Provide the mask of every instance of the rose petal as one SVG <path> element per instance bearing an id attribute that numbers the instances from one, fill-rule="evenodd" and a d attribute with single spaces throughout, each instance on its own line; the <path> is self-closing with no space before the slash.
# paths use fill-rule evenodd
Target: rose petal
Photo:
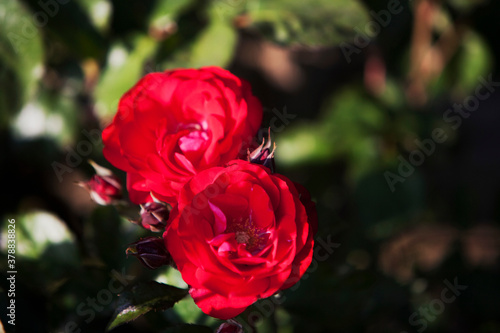
<path id="1" fill-rule="evenodd" d="M 205 313 L 213 317 L 224 320 L 235 317 L 240 314 L 251 304 L 257 300 L 256 296 L 239 297 L 218 295 L 211 291 L 206 289 L 202 289 L 190 288 L 190 294 L 199 308 Z"/>
<path id="2" fill-rule="evenodd" d="M 208 201 L 208 203 L 214 215 L 214 217 L 213 230 L 215 235 L 218 235 L 225 231 L 226 229 L 227 224 L 226 217 L 220 208 Z"/>

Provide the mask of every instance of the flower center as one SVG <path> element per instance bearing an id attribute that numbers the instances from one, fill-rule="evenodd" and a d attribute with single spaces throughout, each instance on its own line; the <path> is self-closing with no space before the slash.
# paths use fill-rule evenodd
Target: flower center
<path id="1" fill-rule="evenodd" d="M 180 150 L 185 157 L 192 163 L 197 164 L 202 157 L 209 143 L 210 138 L 209 134 L 201 125 L 197 124 L 187 124 L 178 128 L 178 130 L 182 132 L 182 136 L 179 137 L 177 143 Z"/>
<path id="2" fill-rule="evenodd" d="M 242 231 L 237 231 L 235 234 L 236 241 L 240 244 L 245 243 L 245 244 L 249 242 L 250 241 L 250 237 L 246 232 Z"/>
<path id="3" fill-rule="evenodd" d="M 198 151 L 204 148 L 205 144 L 209 139 L 208 135 L 204 130 L 196 128 L 188 129 L 191 131 L 179 139 L 179 148 L 185 153 L 193 152 L 194 151 Z"/>
<path id="4" fill-rule="evenodd" d="M 227 233 L 234 233 L 237 244 L 245 244 L 248 252 L 254 253 L 262 250 L 266 244 L 268 233 L 263 230 L 256 228 L 250 218 L 241 218 L 233 221 L 227 227 L 225 231 Z"/>

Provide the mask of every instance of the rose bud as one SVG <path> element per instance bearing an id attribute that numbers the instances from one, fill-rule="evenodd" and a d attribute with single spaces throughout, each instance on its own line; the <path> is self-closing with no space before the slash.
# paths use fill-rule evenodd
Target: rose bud
<path id="1" fill-rule="evenodd" d="M 76 184 L 85 188 L 89 191 L 92 200 L 101 205 L 107 205 L 118 202 L 122 197 L 122 186 L 119 178 L 112 173 L 112 171 L 101 166 L 92 161 L 89 161 L 97 173 L 87 182 L 80 182 Z"/>
<path id="2" fill-rule="evenodd" d="M 243 328 L 238 322 L 232 319 L 229 319 L 228 321 L 220 325 L 216 332 L 217 333 L 244 333 Z"/>
<path id="3" fill-rule="evenodd" d="M 164 244 L 163 238 L 151 237 L 147 237 L 143 238 L 136 242 L 131 244 L 131 246 L 127 248 L 126 253 L 128 255 L 132 255 L 138 258 L 143 265 L 150 269 L 156 269 L 162 266 L 172 264 L 172 259 Z"/>
<path id="4" fill-rule="evenodd" d="M 131 221 L 141 226 L 154 232 L 159 232 L 164 231 L 169 216 L 170 208 L 168 205 L 162 202 L 149 202 L 141 206 L 140 217 L 139 221 Z"/>
<path id="5" fill-rule="evenodd" d="M 265 141 L 264 137 L 261 144 L 261 145 L 251 152 L 248 148 L 247 153 L 247 160 L 252 163 L 264 165 L 270 169 L 273 174 L 275 171 L 274 153 L 276 149 L 276 144 L 274 143 L 272 152 L 271 149 L 271 133 L 269 127 L 268 132 L 268 142 L 264 145 Z"/>

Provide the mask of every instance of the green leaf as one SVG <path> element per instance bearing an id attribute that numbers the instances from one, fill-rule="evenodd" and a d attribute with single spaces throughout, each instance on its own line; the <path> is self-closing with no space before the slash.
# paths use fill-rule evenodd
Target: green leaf
<path id="1" fill-rule="evenodd" d="M 195 2 L 192 0 L 178 0 L 176 1 L 158 1 L 154 9 L 153 10 L 149 20 L 150 22 L 150 26 L 156 27 L 160 27 L 175 22 L 180 14 Z"/>
<path id="2" fill-rule="evenodd" d="M 143 35 L 138 35 L 132 39 L 132 46 L 129 50 L 121 41 L 114 44 L 108 56 L 108 65 L 104 71 L 95 91 L 97 111 L 101 117 L 111 117 L 116 111 L 118 102 L 122 95 L 136 83 L 143 73 L 145 61 L 152 55 L 156 48 L 157 43 L 150 37 Z"/>
<path id="3" fill-rule="evenodd" d="M 212 1 L 211 6 L 212 15 L 213 14 L 217 15 L 217 18 L 225 20 L 229 22 L 233 20 L 235 16 L 236 16 L 245 12 L 247 4 L 247 0 L 215 0 L 217 1 Z"/>
<path id="4" fill-rule="evenodd" d="M 132 290 L 124 292 L 120 297 L 119 305 L 113 316 L 112 320 L 108 326 L 107 331 L 109 331 L 116 327 L 131 321 L 152 310 L 157 311 L 163 311 L 172 307 L 177 302 L 188 295 L 188 290 L 178 288 L 168 285 L 152 281 L 145 283 L 140 283 L 133 287 Z"/>
<path id="5" fill-rule="evenodd" d="M 224 11 L 220 9 L 220 5 L 217 0 L 208 10 L 208 16 L 209 22 L 198 35 L 195 36 L 193 41 L 183 47 L 176 50 L 163 64 L 163 68 L 177 68 L 181 67 L 192 68 L 197 68 L 205 66 L 213 66 L 226 67 L 232 60 L 237 40 L 237 33 L 232 24 L 231 16 L 228 15 L 234 11 Z"/>
<path id="6" fill-rule="evenodd" d="M 43 72 L 43 63 L 42 36 L 38 28 L 33 24 L 31 14 L 17 1 L 0 1 L 0 85 L 2 88 L 0 91 L 0 118 L 3 118 L 13 111 L 18 111 L 26 101 L 32 97 L 36 89 L 36 85 Z M 0 121 L 3 122 L 8 119 L 1 119 Z"/>
<path id="7" fill-rule="evenodd" d="M 51 213 L 43 211 L 35 211 L 29 213 L 23 214 L 16 219 L 16 238 L 17 254 L 21 257 L 33 259 L 40 258 L 45 251 L 51 246 L 69 243 L 68 251 L 56 254 L 61 261 L 70 262 L 74 261 L 77 256 L 77 250 L 71 233 L 64 222 Z"/>
<path id="8" fill-rule="evenodd" d="M 232 58 L 236 43 L 236 31 L 224 21 L 220 20 L 213 20 L 210 24 L 200 35 L 198 39 L 194 43 L 191 54 L 190 65 L 195 68 L 212 65 L 223 67 L 227 66 Z"/>
<path id="9" fill-rule="evenodd" d="M 109 1 L 103 0 L 78 0 L 78 3 L 86 13 L 89 18 L 91 22 L 101 33 L 105 32 L 108 28 L 110 23 L 111 17 L 112 5 Z"/>
<path id="10" fill-rule="evenodd" d="M 314 123 L 300 123 L 289 129 L 279 137 L 277 142 L 278 150 L 277 158 L 280 163 L 291 165 L 303 163 L 314 160 L 323 161 L 335 158 L 346 158 L 350 165 L 351 176 L 358 177 L 378 164 L 380 160 L 379 147 L 378 143 L 381 135 L 388 121 L 387 115 L 382 108 L 355 86 L 351 86 L 340 91 L 327 102 L 322 110 L 323 116 Z"/>
<path id="11" fill-rule="evenodd" d="M 176 269 L 172 268 L 170 268 L 162 270 L 158 276 L 156 276 L 155 280 L 160 283 L 165 283 L 182 289 L 187 288 L 188 288 L 188 286 L 182 278 L 182 276 L 180 272 Z"/>
<path id="12" fill-rule="evenodd" d="M 368 12 L 360 1 L 350 0 L 311 0 L 307 1 L 279 0 L 254 1 L 248 0 L 247 5 L 248 15 L 252 23 L 250 27 L 258 31 L 273 41 L 284 45 L 295 44 L 314 46 L 336 45 L 342 42 L 352 42 L 357 33 L 354 28 L 362 29 L 369 20 Z"/>
<path id="13" fill-rule="evenodd" d="M 458 77 L 454 83 L 457 90 L 460 89 L 462 94 L 466 94 L 478 85 L 478 77 L 482 75 L 487 75 L 491 71 L 492 63 L 492 57 L 488 50 L 488 46 L 481 36 L 472 32 L 468 32 L 463 38 L 462 51 L 459 55 L 457 68 L 459 69 Z"/>

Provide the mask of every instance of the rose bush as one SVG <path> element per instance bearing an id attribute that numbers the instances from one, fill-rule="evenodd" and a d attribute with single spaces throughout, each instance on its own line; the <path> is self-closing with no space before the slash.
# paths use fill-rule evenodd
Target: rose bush
<path id="1" fill-rule="evenodd" d="M 190 293 L 196 303 L 206 314 L 222 319 L 233 318 L 260 298 L 268 297 L 295 284 L 304 273 L 311 262 L 313 247 L 313 237 L 317 228 L 317 218 L 314 206 L 304 188 L 300 187 L 300 194 L 294 183 L 282 175 L 272 174 L 267 167 L 240 160 L 230 161 L 227 167 L 214 167 L 201 172 L 185 184 L 178 197 L 178 205 L 173 209 L 164 236 L 165 244 L 185 281 L 190 287 Z"/>
<path id="2" fill-rule="evenodd" d="M 171 204 L 175 204 L 177 194 L 187 180 L 199 172 L 210 167 L 221 165 L 233 159 L 250 144 L 260 125 L 262 118 L 262 107 L 257 98 L 252 95 L 250 85 L 227 71 L 217 67 L 207 67 L 199 69 L 182 69 L 148 74 L 143 78 L 121 98 L 117 112 L 111 124 L 103 131 L 104 155 L 114 166 L 127 172 L 127 186 L 130 198 L 135 203 L 143 203 L 150 200 L 150 192 L 159 199 Z"/>

